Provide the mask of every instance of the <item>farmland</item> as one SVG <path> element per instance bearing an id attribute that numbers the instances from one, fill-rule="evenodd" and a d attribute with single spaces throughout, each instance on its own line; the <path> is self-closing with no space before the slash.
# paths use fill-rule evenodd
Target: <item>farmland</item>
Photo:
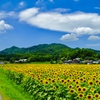
<path id="1" fill-rule="evenodd" d="M 76 65 L 72 64 L 68 65 L 62 64 L 6 64 L 2 67 L 1 65 L 1 67 L 8 78 L 13 82 L 22 87 L 23 91 L 30 95 L 32 98 L 32 100 L 99 100 L 100 98 L 100 65 Z"/>

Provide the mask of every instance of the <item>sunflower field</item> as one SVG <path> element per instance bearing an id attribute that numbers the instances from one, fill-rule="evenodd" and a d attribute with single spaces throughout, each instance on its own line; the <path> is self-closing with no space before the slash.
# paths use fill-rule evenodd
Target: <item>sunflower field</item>
<path id="1" fill-rule="evenodd" d="M 83 65 L 77 64 L 79 65 L 69 64 L 70 65 L 64 64 L 7 64 L 2 67 L 8 78 L 17 84 L 21 86 L 26 93 L 33 97 L 33 100 L 100 100 L 100 65 L 96 64 L 97 65 Z"/>

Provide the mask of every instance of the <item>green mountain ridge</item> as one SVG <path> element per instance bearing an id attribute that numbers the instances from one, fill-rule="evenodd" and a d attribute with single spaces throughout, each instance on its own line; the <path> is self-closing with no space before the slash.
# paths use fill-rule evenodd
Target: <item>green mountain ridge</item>
<path id="1" fill-rule="evenodd" d="M 50 61 L 54 60 L 52 61 L 56 61 L 63 60 L 61 61 L 68 59 L 66 60 L 70 59 L 81 58 L 81 60 L 86 60 L 84 59 L 88 60 L 90 59 L 95 60 L 99 60 L 100 58 L 100 52 L 99 50 L 95 50 L 87 48 L 71 48 L 63 44 L 57 43 L 53 43 L 51 44 L 41 44 L 33 46 L 26 48 L 20 48 L 15 46 L 9 47 L 11 48 L 7 48 L 4 50 L 0 51 L 0 60 L 3 61 L 7 61 L 14 62 L 15 60 L 22 59 L 28 59 L 28 62 L 33 62 L 37 61 L 39 62 Z"/>
<path id="2" fill-rule="evenodd" d="M 63 52 L 63 50 L 66 51 L 74 50 L 73 49 L 63 44 L 57 43 L 54 43 L 50 44 L 41 44 L 33 46 L 26 48 L 21 48 L 14 46 L 13 46 L 9 48 L 3 49 L 5 50 L 0 51 L 0 54 L 17 54 L 22 53 L 20 54 L 29 53 L 34 53 L 38 52 L 43 53 L 50 53 L 51 54 L 55 52 L 55 50 L 58 52 Z"/>

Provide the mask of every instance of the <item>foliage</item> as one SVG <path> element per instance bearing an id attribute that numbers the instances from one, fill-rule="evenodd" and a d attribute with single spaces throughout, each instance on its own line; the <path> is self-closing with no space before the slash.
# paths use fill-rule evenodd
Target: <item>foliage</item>
<path id="1" fill-rule="evenodd" d="M 40 45 L 27 48 L 19 48 L 14 46 L 10 48 L 4 50 L 0 52 L 0 61 L 11 61 L 9 62 L 14 63 L 15 60 L 24 59 L 28 59 L 29 64 L 31 62 L 40 62 L 51 61 L 52 64 L 55 60 L 58 63 L 62 61 L 67 60 L 78 58 L 81 58 L 81 60 L 98 60 L 100 59 L 100 55 L 99 51 L 97 51 L 89 49 L 81 48 L 83 49 L 77 48 L 73 49 L 65 45 L 61 44 L 57 44 L 53 43 L 54 44 L 42 44 Z"/>
<path id="2" fill-rule="evenodd" d="M 8 78 L 5 74 L 3 69 L 1 67 L 0 65 L 0 95 L 2 96 L 2 100 L 31 100 L 30 96 L 24 93 L 26 92 L 22 91 L 22 88 L 17 85 L 12 81 L 8 79 Z"/>

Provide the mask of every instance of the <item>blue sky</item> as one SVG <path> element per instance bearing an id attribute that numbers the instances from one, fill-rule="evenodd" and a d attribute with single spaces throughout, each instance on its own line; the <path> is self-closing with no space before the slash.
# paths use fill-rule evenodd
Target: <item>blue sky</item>
<path id="1" fill-rule="evenodd" d="M 56 43 L 61 43 L 73 48 L 77 47 L 84 48 L 90 48 L 98 50 L 100 50 L 100 0 L 1 0 L 0 3 L 0 50 L 11 47 L 12 46 L 25 47 L 29 47 L 35 45 L 42 44 L 47 43 L 45 44 Z"/>

